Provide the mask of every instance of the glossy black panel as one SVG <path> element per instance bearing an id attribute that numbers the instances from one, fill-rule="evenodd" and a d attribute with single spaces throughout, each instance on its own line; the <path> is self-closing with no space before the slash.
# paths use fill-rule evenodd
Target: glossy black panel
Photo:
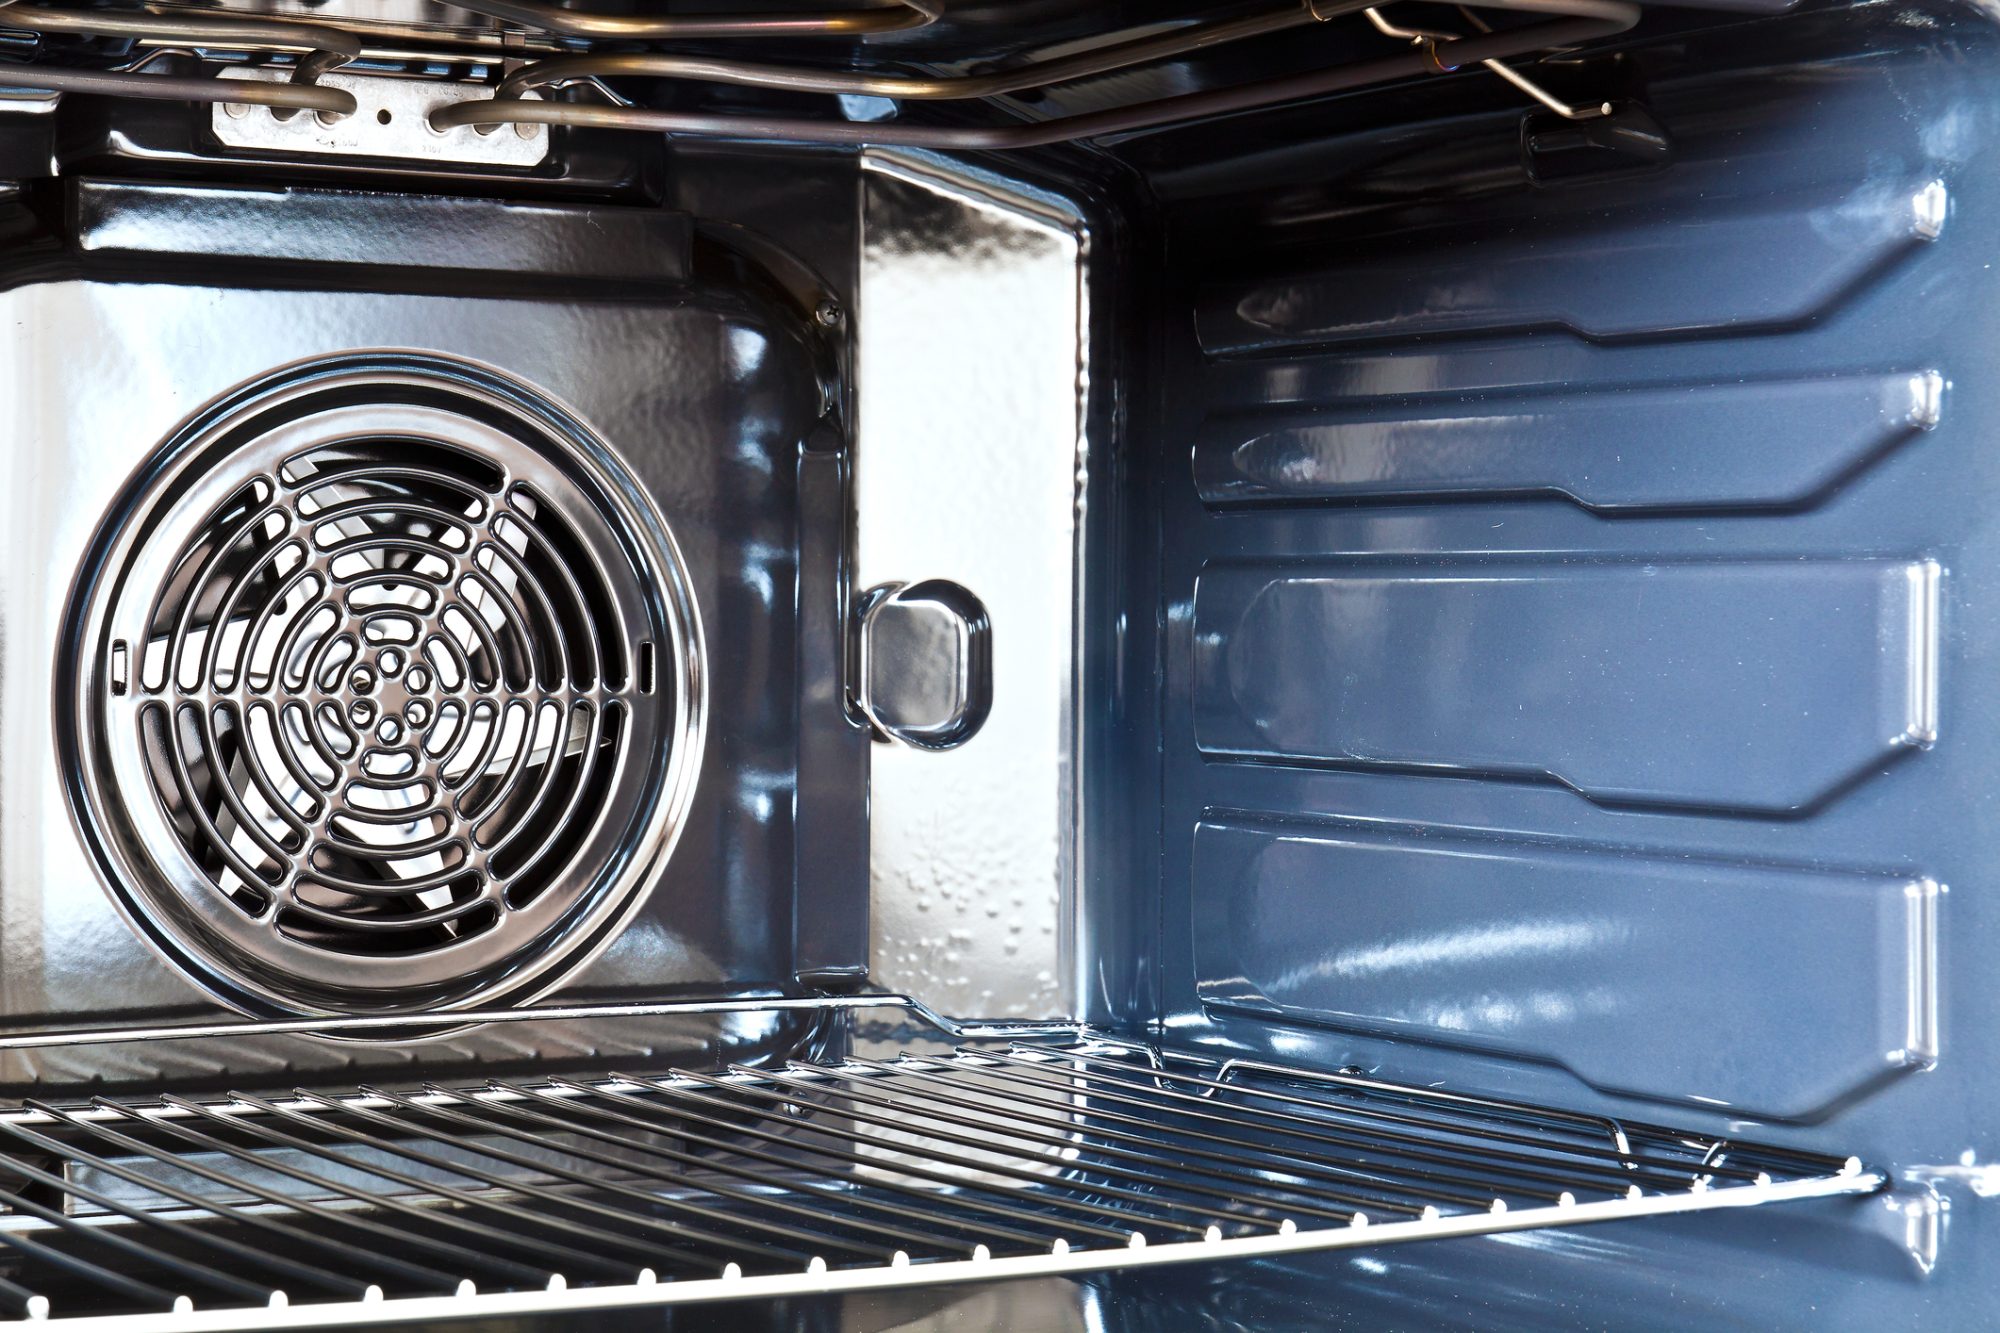
<path id="1" fill-rule="evenodd" d="M 270 260 L 392 268 L 467 269 L 510 275 L 673 282 L 689 276 L 689 222 L 680 214 L 628 207 L 521 204 L 420 195 L 371 195 L 321 189 L 208 188 L 83 180 L 74 188 L 72 207 L 75 245 L 85 253 Z"/>

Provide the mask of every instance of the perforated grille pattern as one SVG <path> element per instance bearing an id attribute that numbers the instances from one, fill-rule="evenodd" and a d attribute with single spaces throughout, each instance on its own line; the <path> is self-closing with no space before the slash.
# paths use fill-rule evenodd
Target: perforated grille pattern
<path id="1" fill-rule="evenodd" d="M 121 523 L 107 524 L 112 584 L 86 609 L 77 765 L 85 805 L 106 816 L 111 877 L 142 926 L 233 1000 L 251 992 L 280 1009 L 349 1011 L 469 1002 L 560 971 L 565 955 L 603 943 L 670 835 L 698 725 L 696 654 L 677 556 L 632 486 L 574 425 L 523 397 L 407 373 L 345 374 L 257 395 L 177 444 Z"/>

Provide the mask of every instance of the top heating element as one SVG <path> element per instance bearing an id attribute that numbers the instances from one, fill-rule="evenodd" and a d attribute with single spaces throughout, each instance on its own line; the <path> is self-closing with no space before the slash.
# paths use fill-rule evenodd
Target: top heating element
<path id="1" fill-rule="evenodd" d="M 384 357 L 292 371 L 252 386 L 200 416 L 160 450 L 104 524 L 77 589 L 60 669 L 58 735 L 76 814 L 123 909 L 148 939 L 221 999 L 260 1013 L 400 1012 L 535 995 L 603 947 L 638 905 L 684 816 L 701 736 L 700 638 L 680 559 L 663 525 L 602 443 L 526 390 L 458 364 Z"/>

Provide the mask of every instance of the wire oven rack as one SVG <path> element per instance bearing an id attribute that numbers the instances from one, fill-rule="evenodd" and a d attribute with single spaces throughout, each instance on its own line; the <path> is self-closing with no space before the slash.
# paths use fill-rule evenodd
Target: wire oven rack
<path id="1" fill-rule="evenodd" d="M 943 1052 L 760 1068 L 673 1069 L 584 1080 L 559 1077 L 197 1100 L 173 1095 L 65 1106 L 33 1101 L 0 1114 L 0 1309 L 78 1329 L 286 1328 L 634 1307 L 985 1280 L 1383 1244 L 1876 1191 L 1888 1181 L 1858 1161 L 1354 1075 L 1177 1055 L 1063 1026 L 955 1025 L 902 996 L 783 1001 L 823 1009 L 894 1008 L 935 1023 L 960 1044 Z M 751 1001 L 596 1008 L 715 1012 Z M 120 1040 L 118 1030 L 68 1039 Z"/>

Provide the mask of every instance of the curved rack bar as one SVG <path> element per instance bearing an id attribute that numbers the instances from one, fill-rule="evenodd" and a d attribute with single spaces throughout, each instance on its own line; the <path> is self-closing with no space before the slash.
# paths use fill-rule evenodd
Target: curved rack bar
<path id="1" fill-rule="evenodd" d="M 40 90 L 192 102 L 261 105 L 280 109 L 320 111 L 339 116 L 350 115 L 358 108 L 354 97 L 345 91 L 301 84 L 269 84 L 250 81 L 78 69 L 0 62 L 0 90 Z"/>
<path id="2" fill-rule="evenodd" d="M 1040 122 L 997 126 L 931 126 L 708 114 L 505 98 L 459 103 L 433 111 L 429 122 L 440 131 L 466 125 L 536 123 L 723 138 L 771 140 L 838 146 L 908 147 L 946 151 L 1009 151 L 1149 130 L 1180 122 L 1232 114 L 1515 57 L 1616 34 L 1637 23 L 1639 8 L 1621 0 L 1508 0 L 1507 8 L 1569 15 L 1547 23 L 1430 46 L 1395 56 L 1223 89 L 1181 95 Z"/>
<path id="3" fill-rule="evenodd" d="M 508 76 L 495 89 L 498 98 L 515 98 L 525 91 L 567 82 L 606 77 L 659 77 L 817 93 L 913 100 L 945 100 L 993 97 L 1093 76 L 1273 32 L 1291 29 L 1363 9 L 1363 0 L 1339 0 L 1316 8 L 1305 2 L 1215 25 L 1189 27 L 1085 52 L 977 74 L 953 75 L 884 74 L 768 64 L 658 52 L 580 55 L 533 62 Z"/>
<path id="4" fill-rule="evenodd" d="M 341 57 L 340 64 L 360 57 L 363 44 L 355 35 L 313 24 L 245 18 L 197 18 L 106 10 L 67 10 L 17 4 L 0 5 L 0 27 L 39 33 L 153 39 L 233 49 L 262 50 L 294 50 Z"/>
<path id="5" fill-rule="evenodd" d="M 212 18 L 96 10 L 89 11 L 57 9 L 0 1 L 0 28 L 47 34 L 127 38 L 248 51 L 299 51 L 291 82 L 296 90 L 312 89 L 322 75 L 358 59 L 363 47 L 359 36 L 316 24 L 249 18 Z M 0 86 L 94 93 L 155 99 L 267 105 L 285 119 L 305 109 L 337 115 L 352 114 L 356 105 L 350 93 L 317 89 L 305 97 L 260 85 L 244 95 L 224 95 L 204 86 L 212 80 L 139 74 L 137 68 L 107 71 L 0 65 Z M 33 78 L 12 73 L 33 69 Z"/>
<path id="6" fill-rule="evenodd" d="M 607 40 L 664 40 L 702 38 L 834 36 L 862 36 L 910 30 L 932 24 L 938 14 L 913 0 L 903 0 L 878 8 L 818 13 L 719 14 L 670 16 L 585 14 L 532 0 L 467 0 L 456 7 L 532 29 L 568 37 Z"/>

